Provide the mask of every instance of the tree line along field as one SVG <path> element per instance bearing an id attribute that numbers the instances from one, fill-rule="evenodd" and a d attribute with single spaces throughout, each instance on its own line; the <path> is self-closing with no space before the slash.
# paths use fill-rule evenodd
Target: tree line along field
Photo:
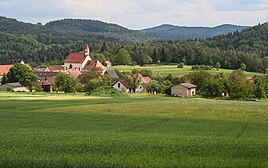
<path id="1" fill-rule="evenodd" d="M 153 75 L 161 74 L 161 75 L 165 76 L 170 74 L 174 76 L 177 76 L 189 74 L 191 71 L 192 73 L 191 66 L 184 66 L 184 68 L 177 68 L 177 65 L 156 65 L 154 66 L 113 66 L 108 68 L 111 69 L 116 69 L 123 72 L 130 72 L 134 69 L 140 70 L 145 69 L 151 70 L 153 73 Z M 212 74 L 223 73 L 227 74 L 227 75 L 232 73 L 233 71 L 234 70 L 226 69 L 219 69 L 219 72 L 217 69 L 215 69 L 207 71 Z M 257 74 L 261 74 L 260 73 L 254 72 L 245 72 L 245 74 L 249 77 L 251 77 Z"/>
<path id="2" fill-rule="evenodd" d="M 268 105 L 267 101 L 257 102 L 223 101 L 193 98 L 186 99 L 161 96 L 139 95 L 132 95 L 128 98 L 108 98 L 88 97 L 78 94 L 68 94 L 22 93 L 8 93 L 2 92 L 0 96 L 0 167 L 268 167 Z"/>

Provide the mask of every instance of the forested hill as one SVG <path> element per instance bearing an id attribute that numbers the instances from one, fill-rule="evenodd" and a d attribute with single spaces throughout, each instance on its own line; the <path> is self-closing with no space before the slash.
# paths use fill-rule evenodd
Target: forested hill
<path id="1" fill-rule="evenodd" d="M 142 31 L 149 34 L 158 36 L 159 37 L 169 39 L 186 40 L 191 39 L 202 38 L 202 39 L 230 33 L 237 31 L 240 31 L 248 27 L 243 26 L 239 26 L 227 24 L 222 25 L 210 28 L 211 27 L 184 27 L 165 24 L 160 26 L 146 29 L 143 29 Z"/>
<path id="2" fill-rule="evenodd" d="M 243 51 L 249 53 L 256 53 L 261 56 L 264 57 L 264 56 L 268 56 L 268 22 L 266 23 L 257 25 L 257 26 L 252 27 L 245 29 L 240 32 L 229 33 L 228 35 L 223 35 L 208 39 L 202 41 L 204 42 L 202 43 L 209 47 L 218 48 L 225 50 L 231 49 L 231 50 L 235 49 L 236 50 Z"/>
<path id="3" fill-rule="evenodd" d="M 117 33 L 129 33 L 136 32 L 115 24 L 111 24 L 96 20 L 75 19 L 62 19 L 64 20 L 59 20 L 50 22 L 45 25 L 45 27 L 53 29 L 67 30 L 74 31 L 82 33 L 102 32 L 106 32 L 106 33 L 110 32 Z"/>
<path id="4" fill-rule="evenodd" d="M 12 19 L 4 17 L 0 17 L 0 32 L 4 33 L 17 34 L 31 36 L 39 42 L 46 44 L 68 44 L 73 42 L 82 41 L 89 43 L 96 43 L 100 44 L 104 41 L 115 42 L 123 44 L 133 43 L 143 43 L 154 40 L 159 39 L 157 38 L 139 31 L 132 30 L 122 27 L 118 25 L 105 23 L 100 21 L 92 20 L 72 19 L 68 19 L 56 21 L 51 22 L 45 25 L 20 22 L 15 19 Z"/>

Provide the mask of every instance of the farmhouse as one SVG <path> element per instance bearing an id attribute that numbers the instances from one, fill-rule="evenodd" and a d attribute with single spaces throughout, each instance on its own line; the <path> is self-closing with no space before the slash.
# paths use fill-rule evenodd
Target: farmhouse
<path id="1" fill-rule="evenodd" d="M 144 77 L 140 74 L 135 74 L 139 77 L 140 83 L 138 87 L 137 87 L 135 91 L 136 93 L 140 93 L 144 91 L 145 91 L 145 86 L 151 82 L 151 79 L 148 77 Z M 122 79 L 118 81 L 113 85 L 114 88 L 119 90 L 123 92 L 130 93 L 131 91 L 128 85 L 127 86 L 127 81 L 124 79 Z"/>
<path id="2" fill-rule="evenodd" d="M 182 84 L 175 86 L 171 88 L 171 95 L 175 96 L 186 97 L 191 97 L 195 95 L 196 94 L 196 90 L 197 86 L 190 83 L 182 83 Z"/>

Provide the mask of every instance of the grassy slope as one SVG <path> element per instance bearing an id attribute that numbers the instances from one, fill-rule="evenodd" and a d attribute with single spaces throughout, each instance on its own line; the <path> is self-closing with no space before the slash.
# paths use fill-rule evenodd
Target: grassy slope
<path id="1" fill-rule="evenodd" d="M 87 97 L 80 95 L 65 95 L 0 93 L 0 167 L 76 167 L 88 166 L 99 167 L 169 167 L 181 166 L 220 167 L 268 167 L 268 119 L 268 102 L 249 102 L 221 101 L 201 99 L 186 99 L 163 97 L 159 96 L 155 97 L 148 96 L 117 99 L 107 98 L 103 99 Z"/>
<path id="2" fill-rule="evenodd" d="M 183 75 L 187 74 L 191 72 L 191 66 L 186 66 L 183 68 L 177 68 L 177 67 L 175 64 L 174 66 L 168 65 L 165 65 L 161 66 L 143 66 L 145 67 L 137 66 L 115 66 L 108 68 L 111 69 L 117 69 L 121 71 L 125 71 L 128 72 L 134 69 L 147 69 L 152 70 L 153 74 L 156 75 L 159 73 L 164 76 L 170 74 L 174 75 L 175 76 Z M 222 69 L 221 68 L 218 72 L 216 69 L 214 69 L 210 71 L 207 71 L 213 74 L 215 74 L 221 72 L 228 74 L 232 73 L 233 71 L 234 70 Z M 253 76 L 259 73 L 251 72 L 246 72 L 244 73 L 248 76 Z"/>

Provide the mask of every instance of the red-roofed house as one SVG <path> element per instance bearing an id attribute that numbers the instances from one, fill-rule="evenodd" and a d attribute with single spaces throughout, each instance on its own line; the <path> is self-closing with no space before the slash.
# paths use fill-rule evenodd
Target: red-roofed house
<path id="1" fill-rule="evenodd" d="M 77 78 L 81 75 L 81 72 L 77 69 L 68 69 L 67 71 L 72 77 Z"/>
<path id="2" fill-rule="evenodd" d="M 84 67 L 83 70 L 89 70 L 93 68 L 99 68 L 101 70 L 106 70 L 106 69 L 102 63 L 100 61 L 96 60 L 89 60 Z"/>
<path id="3" fill-rule="evenodd" d="M 44 71 L 45 72 L 59 72 L 64 70 L 64 67 L 61 65 L 53 65 L 46 67 Z"/>
<path id="4" fill-rule="evenodd" d="M 90 51 L 90 50 L 87 44 L 85 50 L 86 51 L 79 53 L 70 53 L 68 57 L 66 59 L 64 63 L 64 70 L 73 69 L 79 69 L 77 70 L 82 71 L 87 63 L 88 61 L 92 60 L 90 56 L 89 57 Z"/>
<path id="5" fill-rule="evenodd" d="M 0 80 L 3 76 L 3 75 L 8 73 L 11 67 L 13 67 L 13 65 L 0 65 Z"/>

